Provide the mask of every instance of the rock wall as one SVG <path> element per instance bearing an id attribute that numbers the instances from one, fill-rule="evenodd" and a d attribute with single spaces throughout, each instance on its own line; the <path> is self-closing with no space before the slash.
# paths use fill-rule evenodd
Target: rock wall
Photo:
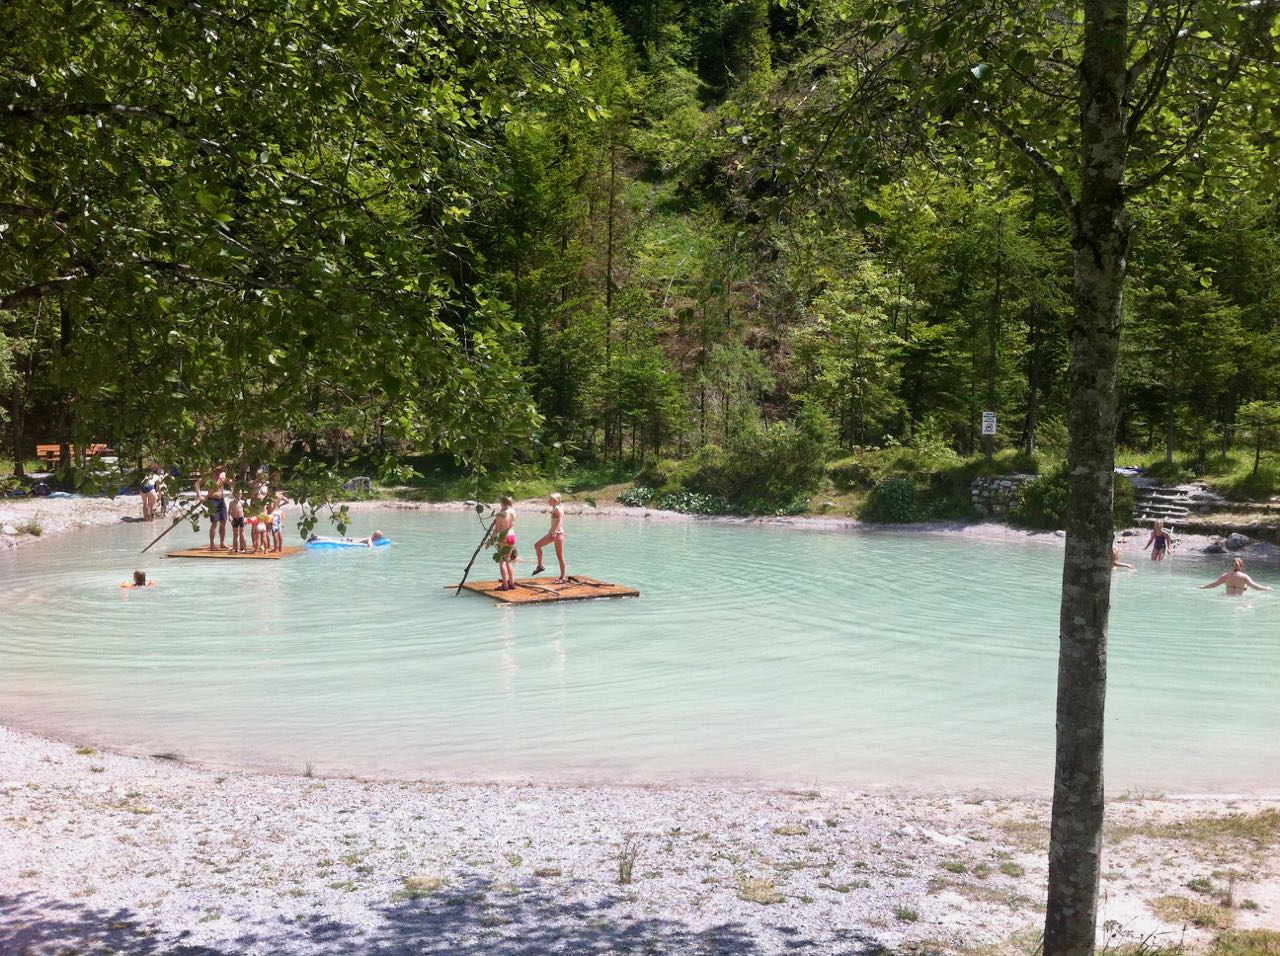
<path id="1" fill-rule="evenodd" d="M 1038 476 L 1027 474 L 1011 474 L 996 476 L 979 476 L 971 483 L 971 501 L 974 507 L 986 517 L 1003 518 L 1019 502 L 1022 485 Z"/>

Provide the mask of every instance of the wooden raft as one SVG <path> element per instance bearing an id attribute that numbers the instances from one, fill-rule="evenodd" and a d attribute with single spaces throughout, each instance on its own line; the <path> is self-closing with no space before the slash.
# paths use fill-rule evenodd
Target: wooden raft
<path id="1" fill-rule="evenodd" d="M 553 584 L 552 577 L 516 579 L 517 588 L 509 591 L 497 591 L 500 582 L 496 580 L 490 581 L 470 582 L 463 585 L 465 590 L 484 595 L 503 603 L 516 604 L 530 604 L 618 597 L 637 597 L 640 593 L 638 589 L 629 586 L 600 581 L 584 576 L 572 576 L 569 583 L 561 585 Z"/>
<path id="2" fill-rule="evenodd" d="M 193 548 L 169 552 L 164 557 L 171 558 L 239 559 L 258 560 L 276 560 L 303 552 L 305 548 L 301 546 L 285 546 L 282 552 L 252 553 L 240 553 L 233 551 L 212 551 L 205 547 Z"/>

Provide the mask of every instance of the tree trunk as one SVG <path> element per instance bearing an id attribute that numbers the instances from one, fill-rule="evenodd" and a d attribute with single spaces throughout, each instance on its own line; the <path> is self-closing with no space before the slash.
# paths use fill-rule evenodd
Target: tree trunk
<path id="1" fill-rule="evenodd" d="M 1032 456 L 1035 452 L 1035 435 L 1038 422 L 1040 347 L 1039 322 L 1039 302 L 1033 300 L 1030 306 L 1028 318 L 1028 335 L 1030 348 L 1027 375 L 1028 384 L 1027 407 L 1022 442 L 1025 455 Z"/>
<path id="2" fill-rule="evenodd" d="M 24 420 L 23 415 L 24 411 L 21 386 L 18 373 L 15 368 L 12 386 L 12 427 L 14 471 L 15 478 L 25 478 L 24 459 L 24 436 L 23 432 Z"/>
<path id="3" fill-rule="evenodd" d="M 1127 3 L 1123 0 L 1086 0 L 1084 50 L 1081 65 L 1082 180 L 1073 223 L 1075 313 L 1071 331 L 1068 473 L 1069 483 L 1061 611 L 1056 724 L 1056 750 L 1044 956 L 1093 956 L 1104 814 L 1103 749 L 1115 435 L 1117 402 L 1115 390 L 1129 234 L 1123 187 L 1127 151 L 1124 100 L 1126 75 Z"/>
<path id="4" fill-rule="evenodd" d="M 73 464 L 71 458 L 73 421 L 73 395 L 70 384 L 64 384 L 65 392 L 61 403 L 59 429 L 59 471 L 63 476 L 68 475 Z M 60 299 L 60 320 L 59 341 L 60 373 L 65 383 L 70 381 L 70 354 L 73 337 L 73 318 L 68 298 L 64 294 Z"/>
<path id="5" fill-rule="evenodd" d="M 614 287 L 614 225 L 617 189 L 616 184 L 617 163 L 616 158 L 616 140 L 611 138 L 609 149 L 609 193 L 606 236 L 605 297 L 606 325 L 605 345 L 606 365 L 611 358 L 612 334 L 613 330 L 612 315 Z"/>

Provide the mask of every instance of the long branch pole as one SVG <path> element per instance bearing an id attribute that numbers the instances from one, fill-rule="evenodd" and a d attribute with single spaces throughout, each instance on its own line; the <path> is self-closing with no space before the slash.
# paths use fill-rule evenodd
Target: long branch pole
<path id="1" fill-rule="evenodd" d="M 496 519 L 486 527 L 481 540 L 466 567 L 459 583 L 455 591 L 455 596 L 459 595 L 465 583 L 474 563 L 480 552 L 488 542 Z"/>
<path id="2" fill-rule="evenodd" d="M 191 508 L 181 515 L 173 520 L 169 528 L 164 531 L 145 547 L 141 553 L 145 553 L 160 540 L 192 514 L 200 507 L 205 504 L 205 500 L 198 498 Z"/>

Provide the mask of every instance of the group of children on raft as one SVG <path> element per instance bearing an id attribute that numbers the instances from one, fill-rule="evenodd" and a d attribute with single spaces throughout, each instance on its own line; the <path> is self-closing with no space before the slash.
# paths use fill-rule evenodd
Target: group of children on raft
<path id="1" fill-rule="evenodd" d="M 249 481 L 247 469 L 242 477 L 242 483 L 253 486 L 249 496 L 239 494 L 235 482 L 227 476 L 225 469 L 212 469 L 209 475 L 196 478 L 195 487 L 198 498 L 206 505 L 209 521 L 209 551 L 228 550 L 240 553 L 270 553 L 283 551 L 283 506 L 288 503 L 287 497 L 279 491 L 272 494 L 265 469 L 260 468 L 254 481 Z M 225 540 L 228 520 L 232 529 L 232 545 L 228 547 Z"/>
<path id="2" fill-rule="evenodd" d="M 1233 561 L 1232 570 L 1225 572 L 1212 582 L 1201 586 L 1201 589 L 1211 589 L 1224 585 L 1227 595 L 1238 596 L 1243 595 L 1247 590 L 1270 591 L 1271 587 L 1257 584 L 1243 569 L 1244 565 L 1243 559 L 1236 557 Z M 1156 520 L 1143 550 L 1152 549 L 1151 560 L 1157 562 L 1164 560 L 1175 544 L 1172 532 L 1164 527 L 1162 520 Z M 1113 547 L 1111 568 L 1136 570 L 1135 566 L 1120 561 L 1120 552 L 1118 547 Z"/>
<path id="3" fill-rule="evenodd" d="M 516 518 L 513 497 L 503 495 L 500 500 L 500 508 L 494 520 L 487 544 L 495 549 L 493 560 L 499 565 L 500 583 L 497 589 L 501 591 L 514 590 L 517 586 L 514 573 L 514 565 L 519 559 L 515 529 Z M 570 584 L 564 550 L 565 535 L 560 493 L 552 493 L 547 500 L 551 508 L 549 532 L 534 544 L 538 564 L 532 573 L 536 576 L 546 570 L 543 561 L 543 549 L 550 544 L 554 544 L 559 566 L 560 576 L 554 580 L 555 584 Z"/>

